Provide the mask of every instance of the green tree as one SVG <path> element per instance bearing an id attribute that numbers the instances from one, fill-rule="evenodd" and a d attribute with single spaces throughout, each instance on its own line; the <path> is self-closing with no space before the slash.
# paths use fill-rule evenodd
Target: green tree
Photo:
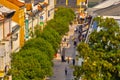
<path id="1" fill-rule="evenodd" d="M 119 80 L 120 78 L 120 51 L 119 53 L 120 45 L 120 31 L 119 27 L 117 23 L 114 19 L 110 18 L 103 19 L 102 17 L 98 17 L 94 19 L 94 20 L 98 22 L 98 26 L 102 28 L 101 29 L 100 31 L 96 31 L 96 30 L 91 33 L 89 37 L 89 41 L 88 44 L 82 43 L 79 44 L 77 48 L 80 54 L 80 57 L 83 57 L 84 59 L 83 65 L 81 66 L 77 66 L 75 67 L 75 71 L 74 73 L 77 77 L 78 79 L 81 75 L 83 79 L 88 80 Z M 78 72 L 79 71 L 81 72 Z"/>
<path id="2" fill-rule="evenodd" d="M 28 49 L 32 47 L 38 49 L 43 52 L 48 56 L 49 56 L 50 59 L 53 59 L 53 55 L 55 52 L 51 44 L 47 41 L 42 38 L 38 37 L 40 38 L 37 38 L 31 39 L 27 41 L 22 49 L 23 50 L 24 49 Z"/>
<path id="3" fill-rule="evenodd" d="M 40 51 L 40 50 L 34 48 L 30 48 L 28 49 L 22 50 L 18 52 L 13 54 L 12 57 L 12 66 L 11 73 L 13 76 L 13 80 L 42 80 L 46 77 L 44 76 L 48 76 L 52 75 L 52 66 L 50 61 L 48 60 L 49 58 L 45 53 Z"/>
<path id="4" fill-rule="evenodd" d="M 69 25 L 72 20 L 73 20 L 75 15 L 73 11 L 71 11 L 73 10 L 69 8 L 65 8 L 62 7 L 58 8 L 58 9 L 55 13 L 55 18 L 47 22 L 47 26 L 52 28 L 55 29 L 62 37 L 67 31 L 68 33 L 69 27 Z"/>
<path id="5" fill-rule="evenodd" d="M 46 26 L 44 30 L 42 31 L 41 32 L 39 28 L 36 29 L 35 33 L 37 38 L 41 37 L 42 38 L 49 42 L 53 47 L 53 48 L 55 51 L 56 53 L 58 49 L 61 41 L 61 37 L 58 32 L 56 32 L 53 28 Z"/>

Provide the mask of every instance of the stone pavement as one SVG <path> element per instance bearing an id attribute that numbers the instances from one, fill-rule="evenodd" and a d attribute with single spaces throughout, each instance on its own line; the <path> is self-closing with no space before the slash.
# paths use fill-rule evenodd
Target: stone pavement
<path id="1" fill-rule="evenodd" d="M 72 63 L 72 59 L 75 58 L 75 51 L 76 51 L 73 45 L 73 43 L 72 39 L 74 35 L 75 37 L 74 32 L 74 28 L 78 25 L 74 25 L 69 27 L 69 31 L 67 36 L 65 36 L 67 39 L 68 46 L 65 44 L 64 44 L 61 46 L 67 48 L 65 50 L 66 61 L 67 59 L 67 57 L 70 57 L 70 62 L 68 65 L 67 61 L 65 62 L 61 62 L 61 54 L 59 53 L 58 52 L 57 56 L 53 61 L 54 64 L 53 69 L 54 74 L 53 75 L 50 79 L 51 80 L 74 80 L 73 73 Z M 67 72 L 68 72 L 66 77 L 65 72 L 65 67 L 67 67 Z"/>

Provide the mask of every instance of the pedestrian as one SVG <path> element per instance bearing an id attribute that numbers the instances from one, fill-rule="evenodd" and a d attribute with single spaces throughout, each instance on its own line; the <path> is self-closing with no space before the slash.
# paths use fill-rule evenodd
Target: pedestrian
<path id="1" fill-rule="evenodd" d="M 75 64 L 75 59 L 73 59 L 73 67 Z"/>
<path id="2" fill-rule="evenodd" d="M 68 56 L 67 61 L 69 65 L 69 63 L 70 60 Z"/>
<path id="3" fill-rule="evenodd" d="M 64 38 L 64 42 L 66 42 L 66 38 Z"/>
<path id="4" fill-rule="evenodd" d="M 68 41 L 67 43 L 67 48 L 68 46 Z"/>
<path id="5" fill-rule="evenodd" d="M 67 67 L 65 67 L 65 74 L 67 77 Z"/>
<path id="6" fill-rule="evenodd" d="M 74 41 L 74 45 L 76 48 L 77 44 L 77 43 L 78 42 Z"/>

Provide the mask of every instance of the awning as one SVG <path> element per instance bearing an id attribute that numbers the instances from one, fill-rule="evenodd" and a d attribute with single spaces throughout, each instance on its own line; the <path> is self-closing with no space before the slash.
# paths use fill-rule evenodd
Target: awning
<path id="1" fill-rule="evenodd" d="M 4 6 L 0 5 L 0 11 L 4 16 L 6 18 L 10 18 L 14 15 L 15 11 L 16 10 L 12 10 Z"/>
<path id="2" fill-rule="evenodd" d="M 18 25 L 15 25 L 12 29 L 12 34 L 13 34 L 19 30 L 20 29 L 20 25 L 16 24 Z"/>
<path id="3" fill-rule="evenodd" d="M 20 29 L 20 25 L 17 23 L 13 21 L 12 22 L 12 26 L 11 24 L 12 28 L 12 34 L 13 34 L 19 30 Z"/>

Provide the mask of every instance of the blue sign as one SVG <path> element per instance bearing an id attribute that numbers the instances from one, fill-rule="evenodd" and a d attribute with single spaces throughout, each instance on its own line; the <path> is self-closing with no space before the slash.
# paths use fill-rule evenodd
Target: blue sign
<path id="1" fill-rule="evenodd" d="M 40 20 L 43 20 L 43 16 L 40 16 Z"/>

